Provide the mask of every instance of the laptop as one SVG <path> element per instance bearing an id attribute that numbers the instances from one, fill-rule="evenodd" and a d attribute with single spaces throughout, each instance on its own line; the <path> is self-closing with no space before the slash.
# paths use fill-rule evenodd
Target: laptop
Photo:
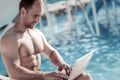
<path id="1" fill-rule="evenodd" d="M 89 62 L 93 55 L 93 53 L 97 50 L 95 49 L 93 50 L 92 50 L 87 54 L 82 57 L 80 57 L 80 58 L 76 60 L 75 65 L 74 64 L 73 69 L 68 79 L 69 80 L 73 80 L 74 79 L 82 73 L 84 72 Z"/>

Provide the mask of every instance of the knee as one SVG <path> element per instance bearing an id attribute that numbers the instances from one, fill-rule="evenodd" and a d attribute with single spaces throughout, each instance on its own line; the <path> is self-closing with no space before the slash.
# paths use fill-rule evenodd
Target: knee
<path id="1" fill-rule="evenodd" d="M 92 80 L 92 78 L 90 74 L 88 73 L 83 73 L 83 78 L 84 76 L 85 80 Z"/>
<path id="2" fill-rule="evenodd" d="M 86 73 L 82 73 L 82 74 L 78 76 L 75 80 L 92 80 L 92 78 L 90 74 Z"/>

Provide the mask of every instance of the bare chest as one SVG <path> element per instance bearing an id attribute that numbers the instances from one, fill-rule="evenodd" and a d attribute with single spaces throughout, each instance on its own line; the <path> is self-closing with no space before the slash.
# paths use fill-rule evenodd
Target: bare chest
<path id="1" fill-rule="evenodd" d="M 42 39 L 41 39 L 40 35 L 34 33 L 32 34 L 28 34 L 24 35 L 22 39 L 20 41 L 20 50 L 19 51 L 21 52 L 19 52 L 21 56 L 28 56 L 37 54 L 42 52 L 44 48 Z"/>

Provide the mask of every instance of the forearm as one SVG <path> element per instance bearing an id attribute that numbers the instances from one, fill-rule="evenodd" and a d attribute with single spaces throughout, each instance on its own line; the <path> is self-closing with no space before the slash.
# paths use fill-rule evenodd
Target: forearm
<path id="1" fill-rule="evenodd" d="M 51 51 L 49 58 L 50 58 L 51 62 L 55 65 L 59 67 L 59 65 L 64 64 L 65 63 L 63 59 L 56 50 L 52 50 L 54 51 Z"/>
<path id="2" fill-rule="evenodd" d="M 42 80 L 44 77 L 44 73 L 40 71 L 32 71 L 26 68 L 22 67 L 17 67 L 14 72 L 15 73 L 10 74 L 10 78 L 14 79 L 17 80 L 15 79 L 20 80 Z"/>

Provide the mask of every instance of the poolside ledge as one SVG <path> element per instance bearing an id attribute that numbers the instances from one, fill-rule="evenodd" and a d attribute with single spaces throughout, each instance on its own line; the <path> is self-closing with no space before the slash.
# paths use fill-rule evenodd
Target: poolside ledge
<path id="1" fill-rule="evenodd" d="M 67 12 L 67 2 L 65 1 L 60 1 L 55 3 L 49 4 L 47 4 L 49 14 L 50 13 L 52 13 L 56 15 L 63 14 Z M 71 9 L 71 13 L 75 8 L 75 7 L 80 9 L 80 5 L 79 1 L 81 1 L 83 7 L 85 7 L 87 4 L 88 2 L 89 4 L 90 0 L 77 0 L 77 3 L 76 0 L 69 0 L 68 2 Z M 46 17 L 46 12 L 44 7 L 43 16 L 44 17 Z"/>

